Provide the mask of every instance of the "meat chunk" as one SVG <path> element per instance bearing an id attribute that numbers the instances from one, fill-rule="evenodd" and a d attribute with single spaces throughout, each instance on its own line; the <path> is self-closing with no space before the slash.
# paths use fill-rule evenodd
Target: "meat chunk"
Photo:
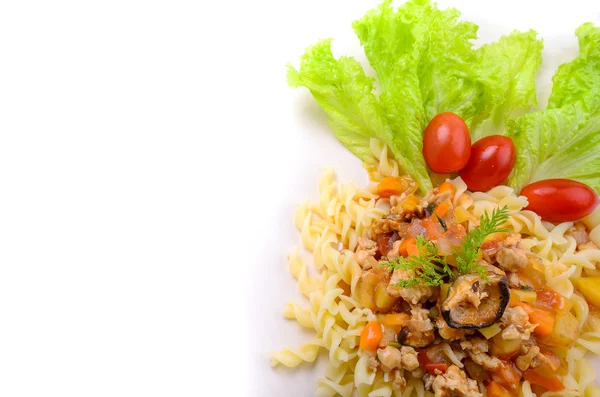
<path id="1" fill-rule="evenodd" d="M 414 348 L 407 346 L 403 346 L 399 349 L 392 346 L 387 346 L 387 347 L 378 349 L 377 354 L 381 367 L 384 372 L 391 372 L 393 369 L 400 368 L 412 371 L 419 367 L 418 354 Z"/>
<path id="2" fill-rule="evenodd" d="M 402 346 L 400 351 L 402 356 L 401 361 L 402 368 L 411 371 L 416 370 L 419 366 L 418 358 L 418 354 L 414 348 L 407 346 Z"/>
<path id="3" fill-rule="evenodd" d="M 532 332 L 538 325 L 529 323 L 529 316 L 521 306 L 517 306 L 515 307 L 510 307 L 506 309 L 501 319 L 501 324 L 505 326 L 502 336 L 505 337 L 504 333 L 506 330 L 506 337 L 508 338 L 517 339 L 516 334 L 517 332 L 521 340 L 529 340 Z M 515 327 L 511 327 L 512 324 Z M 506 329 L 510 329 L 507 332 Z M 505 339 L 508 340 L 512 339 Z"/>
<path id="4" fill-rule="evenodd" d="M 360 237 L 358 240 L 358 248 L 355 254 L 355 258 L 357 262 L 363 269 L 367 270 L 373 267 L 378 263 L 374 256 L 377 251 L 377 243 L 374 241 L 366 237 Z"/>
<path id="5" fill-rule="evenodd" d="M 488 355 L 489 345 L 488 341 L 482 338 L 472 338 L 472 339 L 464 341 L 460 343 L 461 348 L 465 350 L 469 355 L 474 362 L 480 365 L 485 369 L 489 371 L 495 371 L 499 369 L 502 363 L 498 358 Z"/>
<path id="6" fill-rule="evenodd" d="M 479 392 L 477 384 L 475 380 L 466 377 L 465 373 L 456 366 L 452 364 L 445 373 L 436 376 L 431 383 L 431 386 L 434 393 L 435 397 L 452 397 L 456 396 L 465 397 L 481 397 L 484 395 Z"/>
<path id="7" fill-rule="evenodd" d="M 379 361 L 375 358 L 377 357 L 370 357 L 367 361 L 367 371 L 372 373 L 376 372 L 379 366 Z"/>
<path id="8" fill-rule="evenodd" d="M 392 376 L 392 386 L 393 390 L 394 390 L 402 392 L 406 389 L 407 383 L 406 379 L 403 377 L 401 371 L 398 369 L 394 369 L 391 374 Z"/>
<path id="9" fill-rule="evenodd" d="M 420 284 L 410 288 L 402 288 L 393 286 L 402 280 L 408 280 L 412 277 L 405 270 L 401 269 L 396 269 L 393 273 L 388 286 L 387 289 L 388 294 L 393 297 L 401 297 L 408 302 L 414 305 L 425 302 L 429 299 L 435 296 L 437 288 Z"/>
<path id="10" fill-rule="evenodd" d="M 548 361 L 546 357 L 540 352 L 540 348 L 534 345 L 528 348 L 527 353 L 516 358 L 516 367 L 522 371 L 525 371 L 530 368 L 535 368 Z"/>
<path id="11" fill-rule="evenodd" d="M 576 222 L 566 233 L 566 235 L 572 236 L 575 240 L 578 246 L 590 242 L 590 239 L 586 229 L 585 225 L 580 222 Z"/>
<path id="12" fill-rule="evenodd" d="M 525 250 L 518 248 L 511 247 L 509 248 L 504 248 L 498 251 L 496 255 L 496 260 L 501 268 L 507 271 L 515 272 L 522 268 L 526 266 L 528 262 L 527 253 Z"/>
<path id="13" fill-rule="evenodd" d="M 378 357 L 384 372 L 390 372 L 392 369 L 400 367 L 402 362 L 402 355 L 400 350 L 392 346 L 388 346 L 384 348 L 377 350 L 377 357 Z"/>
<path id="14" fill-rule="evenodd" d="M 519 277 L 517 273 L 515 273 L 509 272 L 507 275 L 509 288 L 510 287 L 513 288 L 520 288 L 521 285 Z"/>
<path id="15" fill-rule="evenodd" d="M 510 324 L 510 325 L 503 329 L 501 335 L 502 339 L 507 341 L 511 340 L 515 340 L 522 339 L 522 333 L 517 329 L 515 324 Z"/>

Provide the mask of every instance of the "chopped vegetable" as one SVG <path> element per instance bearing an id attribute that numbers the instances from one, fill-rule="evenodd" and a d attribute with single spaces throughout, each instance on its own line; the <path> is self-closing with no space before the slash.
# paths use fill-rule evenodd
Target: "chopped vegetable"
<path id="1" fill-rule="evenodd" d="M 389 314 L 385 315 L 382 321 L 382 324 L 387 327 L 404 326 L 405 326 L 410 319 L 410 315 L 407 313 L 392 313 L 394 314 Z"/>
<path id="2" fill-rule="evenodd" d="M 419 203 L 419 199 L 413 195 L 410 195 L 403 201 L 402 206 L 403 210 L 407 212 L 411 212 L 416 210 L 417 206 Z"/>
<path id="3" fill-rule="evenodd" d="M 486 387 L 487 397 L 512 397 L 512 394 L 502 386 L 498 383 L 492 381 L 488 383 Z"/>
<path id="4" fill-rule="evenodd" d="M 492 338 L 491 351 L 493 355 L 502 359 L 507 360 L 511 358 L 516 355 L 519 351 L 522 343 L 522 339 L 508 340 L 504 340 L 501 334 L 497 334 Z"/>
<path id="5" fill-rule="evenodd" d="M 404 180 L 397 177 L 392 176 L 388 176 L 383 179 L 378 185 L 377 190 L 379 196 L 383 198 L 388 198 L 392 196 L 397 196 L 401 194 L 407 190 L 408 185 Z"/>
<path id="6" fill-rule="evenodd" d="M 537 295 L 535 291 L 531 290 L 529 290 L 511 289 L 511 302 L 512 300 L 513 295 L 518 298 L 518 301 L 523 302 L 535 302 L 537 299 Z"/>
<path id="7" fill-rule="evenodd" d="M 372 321 L 367 323 L 360 336 L 360 348 L 366 350 L 373 351 L 377 350 L 379 343 L 383 336 L 383 331 L 382 327 L 380 323 L 376 321 Z"/>
<path id="8" fill-rule="evenodd" d="M 456 189 L 452 183 L 447 181 L 444 181 L 438 188 L 438 194 L 440 194 L 440 195 L 446 192 L 451 192 L 451 195 L 454 195 L 456 191 Z"/>
<path id="9" fill-rule="evenodd" d="M 402 240 L 399 250 L 400 255 L 404 256 L 405 257 L 411 255 L 415 255 L 415 249 L 417 254 L 418 254 L 418 250 L 416 250 L 416 239 L 412 237 Z"/>
<path id="10" fill-rule="evenodd" d="M 579 325 L 579 321 L 570 311 L 557 316 L 551 333 L 542 339 L 544 344 L 551 346 L 571 347 L 579 336 L 580 332 Z"/>
<path id="11" fill-rule="evenodd" d="M 467 210 L 462 207 L 458 207 L 454 208 L 454 214 L 456 218 L 458 223 L 462 223 L 472 219 L 471 215 Z"/>
<path id="12" fill-rule="evenodd" d="M 600 277 L 586 277 L 584 278 L 578 278 L 572 281 L 579 291 L 583 294 L 587 301 L 597 307 L 600 307 Z"/>
<path id="13" fill-rule="evenodd" d="M 486 339 L 490 339 L 501 332 L 502 330 L 500 324 L 496 323 L 488 327 L 479 329 L 479 331 Z"/>
<path id="14" fill-rule="evenodd" d="M 520 305 L 527 313 L 529 317 L 529 321 L 533 324 L 539 325 L 534 329 L 534 334 L 541 336 L 546 336 L 552 333 L 554 326 L 555 320 L 555 316 L 549 311 L 537 308 L 525 303 L 521 303 Z"/>
<path id="15" fill-rule="evenodd" d="M 444 201 L 437 206 L 436 207 L 434 211 L 434 214 L 438 217 L 440 218 L 444 216 L 450 209 L 450 205 L 449 203 Z"/>
<path id="16" fill-rule="evenodd" d="M 564 385 L 556 375 L 550 375 L 541 373 L 535 369 L 528 369 L 523 375 L 524 379 L 528 381 L 532 384 L 538 385 L 550 391 L 560 391 L 564 389 Z"/>
<path id="17" fill-rule="evenodd" d="M 448 364 L 442 363 L 438 364 L 430 363 L 424 365 L 424 370 L 428 373 L 434 375 L 436 375 L 436 371 L 441 371 L 443 374 L 448 368 Z"/>
<path id="18" fill-rule="evenodd" d="M 521 376 L 521 372 L 514 366 L 512 362 L 508 361 L 504 361 L 498 370 L 492 373 L 492 379 L 508 390 L 515 391 L 519 388 Z"/>

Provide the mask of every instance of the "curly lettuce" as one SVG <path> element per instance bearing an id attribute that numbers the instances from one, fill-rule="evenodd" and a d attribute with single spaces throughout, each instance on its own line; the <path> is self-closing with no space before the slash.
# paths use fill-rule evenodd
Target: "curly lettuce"
<path id="1" fill-rule="evenodd" d="M 514 32 L 493 43 L 475 49 L 473 43 L 477 36 L 477 24 L 459 20 L 460 13 L 452 8 L 441 10 L 428 0 L 411 0 L 396 8 L 392 7 L 391 0 L 385 0 L 380 6 L 366 13 L 364 17 L 354 22 L 353 27 L 376 74 L 379 90 L 376 94 L 374 79 L 366 76 L 358 61 L 345 56 L 336 60 L 331 53 L 329 40 L 320 42 L 308 49 L 302 58 L 299 70 L 289 67 L 288 78 L 290 85 L 307 87 L 321 107 L 327 112 L 331 126 L 338 139 L 364 162 L 371 164 L 375 161 L 369 149 L 370 138 L 377 138 L 387 144 L 405 173 L 410 174 L 424 192 L 430 189 L 432 185 L 422 152 L 422 134 L 429 121 L 440 112 L 453 112 L 461 116 L 468 124 L 474 139 L 494 133 L 504 133 L 504 126 L 508 118 L 522 114 L 536 105 L 535 76 L 541 62 L 542 43 L 533 32 Z"/>
<path id="2" fill-rule="evenodd" d="M 528 183 L 551 178 L 566 178 L 580 181 L 600 192 L 600 29 L 589 22 L 575 30 L 579 40 L 580 54 L 576 59 L 560 66 L 553 78 L 553 86 L 547 109 L 527 114 L 510 121 L 508 127 L 508 134 L 514 140 L 517 151 L 517 162 L 509 181 L 510 185 L 519 190 Z"/>

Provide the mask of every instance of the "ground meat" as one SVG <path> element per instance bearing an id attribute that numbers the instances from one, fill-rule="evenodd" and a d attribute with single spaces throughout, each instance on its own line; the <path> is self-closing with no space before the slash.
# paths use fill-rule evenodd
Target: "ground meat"
<path id="1" fill-rule="evenodd" d="M 384 330 L 382 338 L 379 343 L 379 346 L 383 348 L 387 346 L 392 342 L 396 342 L 396 332 L 393 328 L 389 327 L 384 327 Z"/>
<path id="2" fill-rule="evenodd" d="M 520 280 L 517 273 L 513 273 L 509 272 L 507 275 L 509 288 L 510 287 L 513 288 L 520 288 L 521 284 L 520 285 Z"/>
<path id="3" fill-rule="evenodd" d="M 519 306 L 507 308 L 506 309 L 501 319 L 501 324 L 505 326 L 505 329 L 512 328 L 506 332 L 507 337 L 516 339 L 514 332 L 517 331 L 521 340 L 528 340 L 532 332 L 538 325 L 529 323 L 529 317 L 523 308 Z M 514 327 L 509 327 L 514 324 Z M 504 329 L 503 331 L 503 338 L 504 336 Z"/>
<path id="4" fill-rule="evenodd" d="M 502 362 L 498 358 L 488 355 L 489 345 L 488 341 L 482 338 L 476 338 L 478 337 L 467 340 L 460 343 L 461 348 L 465 350 L 469 355 L 474 362 L 482 366 L 489 371 L 494 371 L 500 368 Z"/>
<path id="5" fill-rule="evenodd" d="M 425 302 L 436 294 L 436 288 L 419 284 L 411 288 L 401 288 L 393 286 L 401 280 L 408 280 L 412 277 L 404 270 L 400 269 L 396 269 L 393 273 L 388 286 L 387 289 L 388 294 L 394 297 L 401 297 L 408 302 L 414 305 Z"/>
<path id="6" fill-rule="evenodd" d="M 503 239 L 498 240 L 494 239 L 486 241 L 482 244 L 481 249 L 483 255 L 483 259 L 493 264 L 496 260 L 496 254 L 501 250 L 505 248 L 513 248 L 517 247 L 521 239 L 521 235 L 518 233 L 514 233 L 508 235 Z"/>
<path id="7" fill-rule="evenodd" d="M 522 333 L 518 331 L 518 330 L 514 324 L 510 324 L 510 325 L 503 329 L 501 335 L 503 340 L 514 340 L 521 339 L 522 337 Z"/>
<path id="8" fill-rule="evenodd" d="M 403 218 L 394 216 L 389 216 L 381 220 L 376 223 L 375 224 L 372 229 L 372 234 L 376 235 L 388 233 L 395 231 L 400 232 L 405 231 L 408 225 Z"/>
<path id="9" fill-rule="evenodd" d="M 412 323 L 411 326 L 411 330 L 422 332 L 432 331 L 434 328 L 430 318 L 429 317 L 429 310 L 422 308 L 419 304 L 411 307 L 411 319 Z"/>
<path id="10" fill-rule="evenodd" d="M 401 371 L 398 369 L 394 369 L 391 374 L 392 376 L 392 386 L 393 390 L 394 390 L 402 392 L 406 389 L 407 383 L 406 379 L 403 377 Z"/>
<path id="11" fill-rule="evenodd" d="M 398 240 L 393 243 L 392 249 L 388 252 L 387 256 L 388 260 L 393 260 L 399 257 L 400 255 L 399 250 L 402 243 L 402 241 L 400 240 Z"/>
<path id="12" fill-rule="evenodd" d="M 528 348 L 527 353 L 518 357 L 515 362 L 518 369 L 525 371 L 530 368 L 535 368 L 539 366 L 547 361 L 547 359 L 544 355 L 540 353 L 540 348 L 534 345 Z"/>
<path id="13" fill-rule="evenodd" d="M 377 350 L 377 356 L 381 364 L 382 368 L 384 372 L 389 372 L 393 369 L 401 366 L 402 356 L 400 350 L 392 346 L 388 346 L 384 348 Z"/>
<path id="14" fill-rule="evenodd" d="M 510 247 L 512 248 L 504 248 L 498 251 L 496 255 L 496 260 L 501 268 L 507 271 L 515 272 L 522 268 L 526 266 L 528 262 L 527 253 L 525 250 L 518 248 Z"/>
<path id="15" fill-rule="evenodd" d="M 445 373 L 436 376 L 431 383 L 431 387 L 434 393 L 435 397 L 452 397 L 456 396 L 467 397 L 481 397 L 484 395 L 479 392 L 477 384 L 475 380 L 466 377 L 465 373 L 456 366 L 452 364 Z"/>
<path id="16" fill-rule="evenodd" d="M 418 358 L 418 354 L 414 348 L 407 346 L 402 346 L 400 351 L 402 356 L 401 361 L 402 368 L 411 371 L 416 370 L 419 366 Z"/>
<path id="17" fill-rule="evenodd" d="M 365 237 L 360 237 L 358 240 L 358 248 L 355 254 L 355 258 L 357 262 L 363 269 L 367 270 L 373 267 L 377 264 L 377 260 L 374 257 L 377 251 L 377 243 L 369 238 Z"/>
<path id="18" fill-rule="evenodd" d="M 376 372 L 379 366 L 379 361 L 374 357 L 370 357 L 367 362 L 367 369 L 368 371 L 373 373 Z"/>
<path id="19" fill-rule="evenodd" d="M 573 237 L 575 240 L 578 246 L 590 242 L 590 239 L 586 229 L 585 225 L 577 221 L 565 234 Z"/>

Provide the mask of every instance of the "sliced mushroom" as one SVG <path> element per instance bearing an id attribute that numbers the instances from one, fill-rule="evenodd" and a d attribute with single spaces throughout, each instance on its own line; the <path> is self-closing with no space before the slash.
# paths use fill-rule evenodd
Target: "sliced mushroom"
<path id="1" fill-rule="evenodd" d="M 472 273 L 459 276 L 450 287 L 448 296 L 442 304 L 442 314 L 447 323 L 451 328 L 474 329 L 484 328 L 490 326 L 502 317 L 510 298 L 506 274 L 500 269 L 482 261 L 488 273 L 488 283 L 477 273 Z"/>

